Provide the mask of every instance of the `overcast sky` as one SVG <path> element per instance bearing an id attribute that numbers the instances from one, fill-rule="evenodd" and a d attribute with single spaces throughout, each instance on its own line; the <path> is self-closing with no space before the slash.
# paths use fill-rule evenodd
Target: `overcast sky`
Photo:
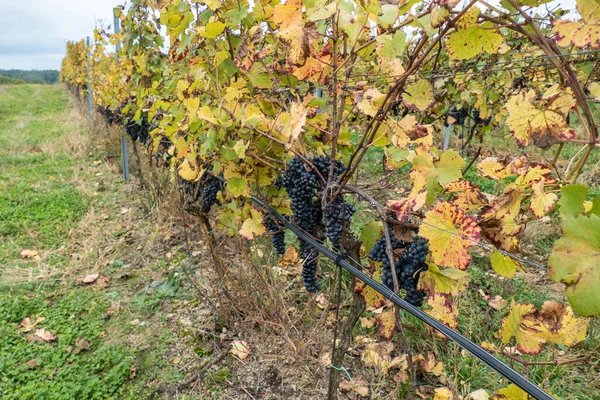
<path id="1" fill-rule="evenodd" d="M 112 8 L 119 4 L 119 0 L 0 0 L 0 69 L 59 69 L 65 50 L 67 40 L 78 40 L 92 35 L 96 20 L 104 20 L 105 26 L 112 25 Z"/>
<path id="2" fill-rule="evenodd" d="M 77 40 L 93 35 L 93 30 L 98 20 L 103 21 L 104 26 L 112 26 L 112 8 L 125 0 L 0 0 L 0 69 L 59 69 L 65 50 L 66 41 Z M 575 0 L 552 1 L 552 5 L 561 3 L 563 8 L 574 9 Z"/>

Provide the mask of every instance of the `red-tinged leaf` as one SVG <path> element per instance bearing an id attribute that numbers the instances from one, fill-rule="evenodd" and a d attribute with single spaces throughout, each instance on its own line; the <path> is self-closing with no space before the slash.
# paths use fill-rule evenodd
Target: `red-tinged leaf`
<path id="1" fill-rule="evenodd" d="M 468 181 L 461 180 L 461 181 L 452 182 L 446 185 L 445 186 L 445 193 L 454 193 L 454 196 L 450 202 L 456 205 L 461 209 L 467 211 L 473 211 L 489 204 L 487 200 L 481 192 L 478 186 Z"/>
<path id="2" fill-rule="evenodd" d="M 458 311 L 451 299 L 447 295 L 436 293 L 428 297 L 427 304 L 432 307 L 427 313 L 451 328 L 456 328 L 458 325 Z"/>
<path id="3" fill-rule="evenodd" d="M 376 309 L 382 307 L 385 303 L 385 297 L 363 282 L 359 280 L 356 280 L 355 287 L 355 291 L 360 293 L 364 299 L 368 308 Z M 373 278 L 380 281 L 380 275 L 378 271 L 373 273 Z"/>
<path id="4" fill-rule="evenodd" d="M 535 317 L 536 310 L 534 304 L 515 304 L 513 300 L 508 317 L 503 321 L 502 338 L 503 344 L 508 344 L 514 336 L 516 341 L 518 350 L 524 354 L 535 355 L 539 353 L 542 349 L 542 345 L 546 340 L 538 335 L 545 330 L 540 322 Z"/>
<path id="5" fill-rule="evenodd" d="M 538 104 L 537 93 L 533 90 L 513 96 L 509 99 L 505 106 L 508 112 L 508 117 L 506 121 L 518 143 L 522 146 L 533 144 L 543 149 L 547 149 L 554 144 L 570 141 L 576 137 L 576 132 L 567 123 L 568 112 L 575 106 L 575 100 L 570 88 L 555 95 L 553 99 L 542 104 Z"/>
<path id="6" fill-rule="evenodd" d="M 572 309 L 562 304 L 555 301 L 546 301 L 543 305 L 541 311 L 537 314 L 537 318 L 541 321 L 546 329 L 542 332 L 541 336 L 550 342 L 571 347 L 585 340 L 589 321 L 585 319 L 575 317 Z"/>
<path id="7" fill-rule="evenodd" d="M 435 209 L 426 213 L 425 218 L 420 226 L 419 235 L 429 240 L 429 246 L 432 256 L 432 261 L 441 266 L 453 267 L 465 270 L 472 259 L 469 253 L 469 248 L 480 240 L 480 229 L 477 225 L 474 218 L 466 215 L 458 206 L 445 202 L 438 204 Z"/>

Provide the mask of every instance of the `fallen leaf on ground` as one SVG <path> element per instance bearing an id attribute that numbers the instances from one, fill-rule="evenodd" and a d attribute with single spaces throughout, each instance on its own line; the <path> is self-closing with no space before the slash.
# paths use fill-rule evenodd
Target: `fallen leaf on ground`
<path id="1" fill-rule="evenodd" d="M 36 359 L 32 359 L 24 363 L 31 369 L 37 368 L 38 364 Z"/>
<path id="2" fill-rule="evenodd" d="M 53 342 L 57 340 L 57 337 L 55 336 L 49 331 L 45 329 L 36 329 L 35 333 L 34 334 L 27 337 L 27 341 L 31 343 L 38 342 L 43 342 L 47 343 L 49 342 Z"/>
<path id="3" fill-rule="evenodd" d="M 86 276 L 80 280 L 80 283 L 85 284 L 89 284 L 94 282 L 98 279 L 99 275 L 99 274 L 95 273 L 97 274 L 91 274 Z"/>
<path id="4" fill-rule="evenodd" d="M 82 351 L 87 349 L 92 345 L 88 341 L 83 338 L 79 337 L 75 339 L 75 345 L 74 354 L 77 354 Z"/>
<path id="5" fill-rule="evenodd" d="M 499 295 L 497 295 L 493 297 L 488 299 L 488 304 L 494 309 L 499 311 L 506 307 L 509 303 Z"/>
<path id="6" fill-rule="evenodd" d="M 324 309 L 328 307 L 329 303 L 324 293 L 321 293 L 315 298 L 317 305 L 320 309 Z"/>
<path id="7" fill-rule="evenodd" d="M 39 253 L 38 251 L 25 249 L 20 252 L 19 257 L 23 259 L 39 259 Z"/>
<path id="8" fill-rule="evenodd" d="M 480 389 L 476 391 L 471 393 L 470 393 L 468 397 L 466 398 L 469 400 L 490 400 L 490 396 L 484 389 Z"/>
<path id="9" fill-rule="evenodd" d="M 233 355 L 238 357 L 240 360 L 244 360 L 248 357 L 250 353 L 250 349 L 245 341 L 241 341 L 236 339 L 233 343 L 230 351 Z"/>
<path id="10" fill-rule="evenodd" d="M 340 383 L 339 387 L 341 391 L 346 392 L 354 391 L 361 397 L 369 397 L 369 389 L 367 381 L 363 377 L 358 377 L 352 381 L 344 380 Z"/>

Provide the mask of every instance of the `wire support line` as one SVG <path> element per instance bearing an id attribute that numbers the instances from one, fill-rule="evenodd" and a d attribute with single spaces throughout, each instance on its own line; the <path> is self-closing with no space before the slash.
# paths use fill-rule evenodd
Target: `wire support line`
<path id="1" fill-rule="evenodd" d="M 342 258 L 337 264 L 400 307 L 462 347 L 482 362 L 518 386 L 536 399 L 541 400 L 553 400 L 553 398 L 532 382 L 481 347 L 454 330 L 448 327 L 422 310 L 410 304 L 382 284 L 376 281 Z M 321 244 L 313 237 L 294 224 L 290 222 L 269 205 L 254 196 L 250 196 L 250 200 L 258 206 L 276 218 L 297 236 L 306 242 L 317 251 L 333 261 L 338 260 L 338 255 Z"/>
<path id="2" fill-rule="evenodd" d="M 433 74 L 429 75 L 431 71 L 426 71 L 418 73 L 414 73 L 406 79 L 410 81 L 420 78 L 438 79 L 461 76 L 470 76 L 477 75 L 521 69 L 534 69 L 548 67 L 552 67 L 553 63 L 542 63 L 544 64 L 531 65 L 515 66 L 492 69 L 487 69 L 465 72 L 457 72 L 445 74 Z M 362 79 L 350 79 L 348 83 L 354 83 L 378 81 L 394 80 L 403 76 L 403 75 L 381 75 L 377 76 L 369 77 Z M 577 63 L 587 61 L 593 61 L 597 59 L 591 59 L 589 60 L 575 60 L 570 63 Z"/>
<path id="3" fill-rule="evenodd" d="M 452 68 L 444 68 L 428 71 L 424 71 L 415 73 L 412 75 L 425 74 L 440 74 L 452 71 L 459 71 L 468 70 L 476 68 L 484 68 L 492 66 L 509 64 L 520 63 L 526 63 L 539 60 L 558 58 L 564 58 L 592 54 L 596 54 L 600 53 L 600 50 L 590 50 L 592 51 L 587 51 L 559 54 L 560 55 L 546 56 L 548 55 L 512 60 L 502 61 L 480 64 L 465 65 Z M 362 76 L 368 77 L 372 75 L 364 74 L 362 75 L 355 75 L 351 78 Z M 398 74 L 396 75 L 390 75 L 390 77 L 400 77 L 404 74 Z M 520 66 L 517 68 L 525 68 L 527 67 Z"/>

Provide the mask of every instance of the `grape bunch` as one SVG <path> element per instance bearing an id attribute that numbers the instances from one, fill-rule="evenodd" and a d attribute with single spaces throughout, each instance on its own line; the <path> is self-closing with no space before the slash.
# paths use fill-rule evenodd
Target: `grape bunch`
<path id="1" fill-rule="evenodd" d="M 283 255 L 286 249 L 285 240 L 285 232 L 284 227 L 274 220 L 270 215 L 265 213 L 263 216 L 263 223 L 269 232 L 272 236 L 272 242 L 274 247 L 278 254 Z"/>
<path id="2" fill-rule="evenodd" d="M 413 240 L 405 249 L 399 261 L 401 267 L 398 276 L 403 289 L 407 292 L 405 300 L 416 306 L 421 306 L 426 292 L 417 290 L 417 286 L 420 273 L 427 270 L 426 258 L 429 250 L 427 239 L 417 236 Z"/>
<path id="3" fill-rule="evenodd" d="M 395 237 L 391 235 L 391 242 L 393 250 L 403 248 L 404 250 L 401 256 L 394 263 L 395 268 L 400 287 L 406 290 L 405 300 L 415 306 L 420 307 L 426 294 L 426 293 L 417 289 L 420 272 L 427 270 L 426 258 L 429 248 L 427 241 L 423 237 L 416 236 L 412 242 L 408 243 L 399 240 Z M 394 287 L 390 261 L 387 255 L 385 237 L 381 237 L 376 243 L 369 253 L 369 258 L 374 261 L 379 261 L 383 263 L 382 283 L 393 291 Z"/>
<path id="4" fill-rule="evenodd" d="M 186 197 L 185 202 L 190 204 L 195 202 L 199 197 L 201 192 L 198 187 L 201 184 L 198 182 L 194 182 L 186 180 L 181 177 L 181 187 Z"/>
<path id="5" fill-rule="evenodd" d="M 125 127 L 127 134 L 131 137 L 132 141 L 138 141 L 141 143 L 147 143 L 150 139 L 149 133 L 150 129 L 150 125 L 148 121 L 144 118 L 139 121 L 129 120 Z"/>
<path id="6" fill-rule="evenodd" d="M 217 198 L 218 192 L 222 190 L 224 186 L 222 182 L 218 179 L 210 175 L 206 180 L 202 197 L 202 210 L 204 213 L 208 213 L 214 204 L 221 205 Z"/>
<path id="7" fill-rule="evenodd" d="M 335 248 L 339 248 L 340 234 L 349 223 L 354 210 L 353 206 L 345 203 L 344 199 L 340 197 L 334 201 L 330 202 L 325 211 L 325 227 L 323 223 L 323 212 L 318 192 L 323 190 L 323 183 L 319 175 L 327 181 L 332 171 L 331 181 L 336 182 L 338 178 L 345 170 L 344 164 L 338 160 L 334 161 L 332 166 L 332 160 L 323 156 L 317 156 L 310 160 L 316 171 L 307 167 L 303 159 L 296 157 L 289 164 L 282 179 L 281 184 L 288 194 L 292 203 L 292 209 L 295 223 L 308 233 L 316 237 L 322 232 L 326 232 L 326 236 L 331 241 Z M 318 253 L 306 241 L 300 240 L 300 256 L 304 260 L 303 275 L 305 288 L 310 292 L 316 292 L 319 288 L 316 273 L 318 265 Z"/>
<path id="8" fill-rule="evenodd" d="M 300 257 L 304 260 L 302 273 L 303 279 L 303 283 L 306 290 L 311 293 L 316 293 L 319 289 L 319 285 L 317 277 L 318 257 L 318 251 L 316 250 L 306 242 L 301 240 L 300 243 Z"/>
<path id="9" fill-rule="evenodd" d="M 449 117 L 452 117 L 455 121 L 454 125 L 463 125 L 465 121 L 466 115 L 467 117 L 467 112 L 466 108 L 458 109 L 457 109 L 453 107 L 448 111 L 445 126 L 448 126 L 449 123 L 448 120 Z"/>
<path id="10" fill-rule="evenodd" d="M 383 266 L 382 281 L 387 287 L 393 290 L 394 287 L 390 261 L 386 249 L 386 240 L 384 235 L 374 245 L 369 254 L 369 258 L 374 261 L 382 262 Z M 403 241 L 398 240 L 395 236 L 391 235 L 390 237 L 393 251 L 394 250 L 406 247 Z M 395 260 L 396 271 L 399 267 L 399 260 Z"/>
<path id="11" fill-rule="evenodd" d="M 289 164 L 283 177 L 282 184 L 291 199 L 292 205 L 292 209 L 296 223 L 304 230 L 311 234 L 313 234 L 320 223 L 322 216 L 320 207 L 315 198 L 318 184 L 318 176 L 312 171 L 307 170 L 302 159 L 295 157 Z"/>
<path id="12" fill-rule="evenodd" d="M 346 203 L 342 196 L 338 196 L 335 200 L 327 204 L 325 208 L 326 232 L 326 236 L 332 244 L 335 251 L 340 251 L 340 241 L 343 230 L 348 229 L 351 222 L 351 218 L 355 211 L 354 206 L 351 204 Z"/>

